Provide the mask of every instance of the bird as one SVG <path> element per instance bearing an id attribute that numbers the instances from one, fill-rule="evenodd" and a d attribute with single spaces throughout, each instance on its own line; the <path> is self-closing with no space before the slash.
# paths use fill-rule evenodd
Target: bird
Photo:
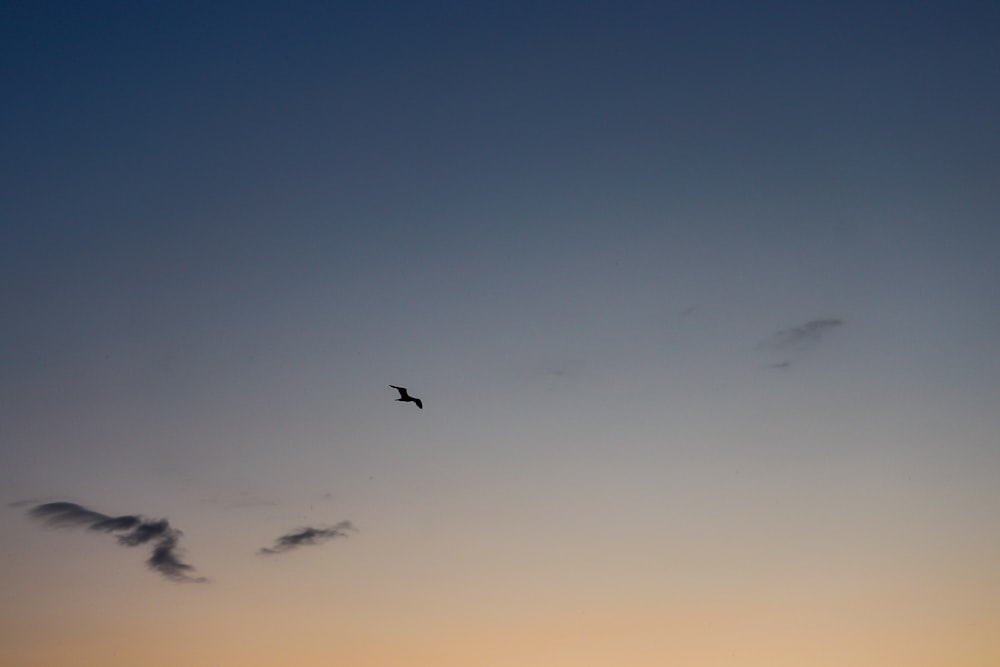
<path id="1" fill-rule="evenodd" d="M 408 393 L 406 388 L 393 385 L 388 385 L 396 390 L 400 393 L 400 398 L 396 399 L 397 401 L 408 402 L 414 402 L 419 409 L 422 409 L 422 402 L 420 398 L 411 397 Z"/>

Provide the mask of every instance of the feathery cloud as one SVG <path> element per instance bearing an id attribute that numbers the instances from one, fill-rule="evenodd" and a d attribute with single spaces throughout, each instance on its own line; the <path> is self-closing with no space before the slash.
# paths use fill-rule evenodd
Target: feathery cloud
<path id="1" fill-rule="evenodd" d="M 348 531 L 356 530 L 350 521 L 342 521 L 328 528 L 305 527 L 281 536 L 275 540 L 273 546 L 261 548 L 257 553 L 261 555 L 274 555 L 286 552 L 304 546 L 316 545 L 336 537 L 348 537 Z"/>
<path id="2" fill-rule="evenodd" d="M 778 331 L 761 346 L 784 350 L 809 348 L 819 343 L 825 334 L 843 324 L 843 320 L 834 318 L 823 318 L 810 321 L 798 326 L 786 328 Z"/>
<path id="3" fill-rule="evenodd" d="M 206 578 L 193 576 L 194 567 L 181 561 L 178 541 L 183 532 L 172 527 L 166 519 L 150 520 L 138 515 L 109 516 L 70 502 L 51 502 L 36 505 L 27 511 L 29 516 L 52 527 L 61 528 L 81 527 L 92 531 L 115 534 L 119 545 L 130 547 L 153 543 L 153 550 L 146 562 L 148 567 L 170 581 L 179 582 L 206 582 Z"/>

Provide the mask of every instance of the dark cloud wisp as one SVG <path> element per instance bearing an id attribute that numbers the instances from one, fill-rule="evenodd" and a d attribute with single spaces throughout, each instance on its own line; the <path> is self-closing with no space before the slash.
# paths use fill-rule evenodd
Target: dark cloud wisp
<path id="1" fill-rule="evenodd" d="M 28 510 L 29 516 L 50 526 L 59 528 L 78 527 L 93 531 L 114 534 L 120 546 L 132 547 L 152 543 L 154 549 L 146 562 L 148 567 L 170 581 L 181 582 L 205 582 L 206 578 L 193 576 L 194 567 L 180 560 L 178 541 L 183 532 L 172 527 L 166 519 L 150 520 L 138 515 L 108 516 L 71 502 L 51 502 L 37 505 Z"/>
<path id="2" fill-rule="evenodd" d="M 257 552 L 261 555 L 275 555 L 305 546 L 317 545 L 330 539 L 338 537 L 347 537 L 349 531 L 356 530 L 350 521 L 342 521 L 333 526 L 325 528 L 307 527 L 301 528 L 277 538 L 272 546 L 262 548 Z"/>
<path id="3" fill-rule="evenodd" d="M 798 326 L 786 328 L 778 331 L 770 338 L 762 343 L 761 346 L 780 350 L 795 350 L 809 348 L 819 343 L 824 335 L 843 324 L 843 320 L 834 318 L 823 318 L 810 321 Z"/>

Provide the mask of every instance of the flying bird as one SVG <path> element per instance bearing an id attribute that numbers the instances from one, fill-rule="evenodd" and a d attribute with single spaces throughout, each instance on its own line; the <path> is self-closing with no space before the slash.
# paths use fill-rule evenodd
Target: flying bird
<path id="1" fill-rule="evenodd" d="M 422 410 L 422 402 L 420 398 L 411 397 L 408 393 L 406 388 L 392 385 L 389 386 L 398 391 L 401 397 L 395 400 L 405 402 L 411 402 L 415 403 L 418 408 Z"/>

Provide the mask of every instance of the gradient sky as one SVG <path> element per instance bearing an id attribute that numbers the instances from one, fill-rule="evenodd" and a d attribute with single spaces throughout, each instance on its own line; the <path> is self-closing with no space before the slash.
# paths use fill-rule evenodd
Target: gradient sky
<path id="1" fill-rule="evenodd" d="M 391 2 L 89 3 L 13 1 L 0 4 L 0 284 L 3 325 L 0 329 L 0 664 L 21 667 L 239 666 L 480 667 L 993 667 L 1000 660 L 1000 8 L 993 2 Z M 174 582 L 145 567 L 148 545 L 127 548 L 83 525 L 54 530 L 28 514 L 33 505 L 69 501 L 106 517 L 166 518 L 201 583 Z M 409 387 L 426 408 L 396 402 L 390 383 Z M 331 532 L 286 538 L 302 527 Z"/>

